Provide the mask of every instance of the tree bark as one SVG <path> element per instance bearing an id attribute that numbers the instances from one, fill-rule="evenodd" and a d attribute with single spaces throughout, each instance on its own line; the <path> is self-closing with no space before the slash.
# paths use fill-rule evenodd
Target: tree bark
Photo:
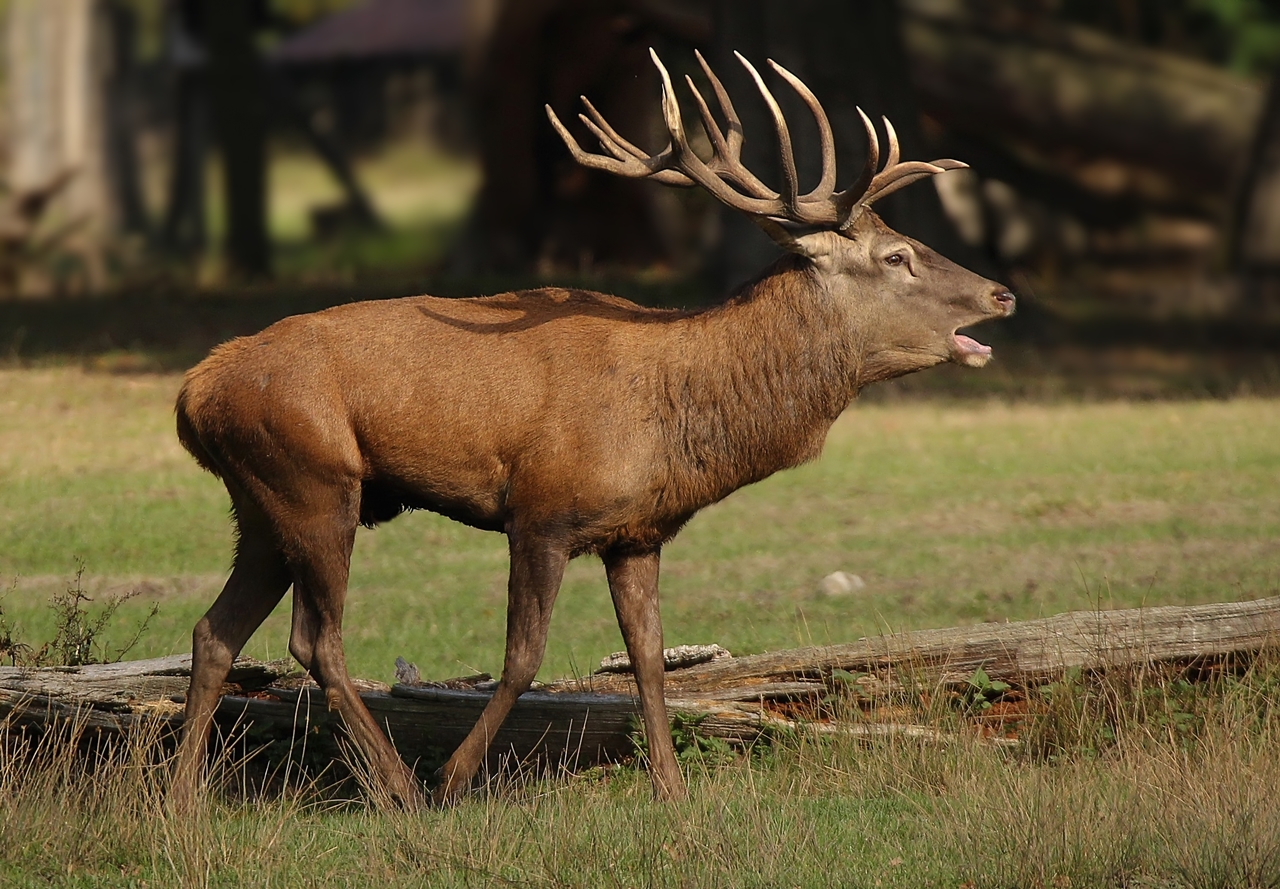
<path id="1" fill-rule="evenodd" d="M 1255 133 L 1253 149 L 1239 185 L 1230 256 L 1231 265 L 1249 277 L 1280 277 L 1280 67 L 1272 76 L 1266 100 Z"/>
<path id="2" fill-rule="evenodd" d="M 267 92 L 262 61 L 253 42 L 257 4 L 252 0 L 204 0 L 202 11 L 208 58 L 207 82 L 215 134 L 222 161 L 226 215 L 226 257 L 231 274 L 252 279 L 270 275 L 270 244 L 267 226 Z"/>

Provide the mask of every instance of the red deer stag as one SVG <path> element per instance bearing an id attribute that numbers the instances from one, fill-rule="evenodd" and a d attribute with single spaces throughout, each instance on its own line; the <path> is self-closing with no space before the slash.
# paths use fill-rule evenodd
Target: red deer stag
<path id="1" fill-rule="evenodd" d="M 915 180 L 964 166 L 956 161 L 900 162 L 896 137 L 887 119 L 888 159 L 880 171 L 877 133 L 864 114 L 870 157 L 856 184 L 837 193 L 832 129 L 817 99 L 799 79 L 775 63 L 769 65 L 806 103 L 820 130 L 823 172 L 815 189 L 801 195 L 787 125 L 761 75 L 740 55 L 773 116 L 782 162 L 781 194 L 741 165 L 741 124 L 722 85 L 702 61 L 728 127 L 723 133 L 691 78 L 688 82 L 715 155 L 705 162 L 689 146 L 669 74 L 653 55 L 662 80 L 662 109 L 671 143 L 652 157 L 621 137 L 588 102 L 582 119 L 608 155 L 586 154 L 548 107 L 551 122 L 579 164 L 617 174 L 703 189 L 754 219 L 789 253 L 722 304 L 700 311 L 655 310 L 597 292 L 550 288 L 471 299 L 420 297 L 358 303 L 282 320 L 260 333 L 223 344 L 187 375 L 176 404 L 178 436 L 202 466 L 222 478 L 229 492 L 238 534 L 232 572 L 222 593 L 193 631 L 193 669 L 174 792 L 194 793 L 215 708 L 232 659 L 292 585 L 291 653 L 317 680 L 391 798 L 411 807 L 420 801 L 418 784 L 359 698 L 345 665 L 341 625 L 356 526 L 373 526 L 417 507 L 508 536 L 511 563 L 505 656 L 501 680 L 473 730 L 444 766 L 434 801 L 449 802 L 471 785 L 495 733 L 540 668 L 553 604 L 568 560 L 588 552 L 600 556 L 639 690 L 655 794 L 669 800 L 687 793 L 672 747 L 664 700 L 658 585 L 660 549 L 700 509 L 755 481 L 818 456 L 830 426 L 864 386 L 948 362 L 982 367 L 992 351 L 956 329 L 1013 313 L 1014 295 L 888 228 L 867 205 Z"/>

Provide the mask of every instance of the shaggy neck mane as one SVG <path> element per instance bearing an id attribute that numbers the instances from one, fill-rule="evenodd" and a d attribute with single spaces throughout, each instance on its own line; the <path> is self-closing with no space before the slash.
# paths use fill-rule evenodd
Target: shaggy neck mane
<path id="1" fill-rule="evenodd" d="M 836 308 L 808 260 L 789 254 L 724 304 L 688 318 L 680 333 L 679 345 L 662 370 L 664 422 L 676 446 L 670 456 L 668 495 L 678 511 L 693 510 L 722 498 L 739 487 L 818 456 L 830 426 L 856 394 L 857 356 Z"/>

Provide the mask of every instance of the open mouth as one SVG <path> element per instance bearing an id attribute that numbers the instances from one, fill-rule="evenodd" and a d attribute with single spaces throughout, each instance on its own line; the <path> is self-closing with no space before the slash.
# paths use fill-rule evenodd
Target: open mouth
<path id="1" fill-rule="evenodd" d="M 952 332 L 952 360 L 960 364 L 971 367 L 982 367 L 989 362 L 993 354 L 991 347 L 981 343 L 969 336 L 954 332 Z"/>

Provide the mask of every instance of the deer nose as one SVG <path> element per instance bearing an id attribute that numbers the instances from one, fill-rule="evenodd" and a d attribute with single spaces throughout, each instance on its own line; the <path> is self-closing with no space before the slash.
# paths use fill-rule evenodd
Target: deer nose
<path id="1" fill-rule="evenodd" d="M 1005 311 L 1006 315 L 1012 315 L 1016 306 L 1016 297 L 1011 291 L 1004 289 L 996 292 L 993 296 L 996 301 Z"/>

